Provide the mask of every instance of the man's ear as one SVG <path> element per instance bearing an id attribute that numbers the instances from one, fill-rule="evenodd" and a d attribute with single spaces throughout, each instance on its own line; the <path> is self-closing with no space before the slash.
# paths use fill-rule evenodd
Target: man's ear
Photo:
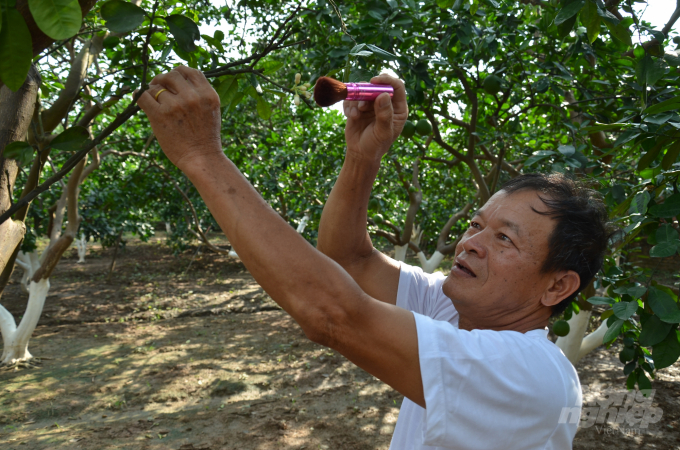
<path id="1" fill-rule="evenodd" d="M 545 306 L 554 306 L 578 290 L 580 283 L 580 277 L 575 271 L 569 270 L 567 271 L 560 271 L 555 273 L 551 285 L 548 286 L 541 299 L 541 303 Z"/>

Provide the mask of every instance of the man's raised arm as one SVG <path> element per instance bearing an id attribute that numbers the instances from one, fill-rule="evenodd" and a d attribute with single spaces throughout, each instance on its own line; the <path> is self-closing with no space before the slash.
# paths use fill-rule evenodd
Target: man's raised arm
<path id="1" fill-rule="evenodd" d="M 324 208 L 319 229 L 317 248 L 342 266 L 368 295 L 376 299 L 392 304 L 396 303 L 399 274 L 399 264 L 374 248 L 366 229 L 368 200 L 380 165 L 380 160 L 400 134 L 408 115 L 405 90 L 403 82 L 388 75 L 384 74 L 372 79 L 373 83 L 393 85 L 395 91 L 391 101 L 387 95 L 380 96 L 375 102 L 345 102 L 343 106 L 347 121 L 345 133 L 347 144 L 346 158 L 339 176 Z"/>

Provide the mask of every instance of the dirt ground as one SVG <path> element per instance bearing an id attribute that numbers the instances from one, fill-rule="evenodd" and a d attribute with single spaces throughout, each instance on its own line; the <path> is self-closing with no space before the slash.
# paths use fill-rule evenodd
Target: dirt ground
<path id="1" fill-rule="evenodd" d="M 51 278 L 52 287 L 40 322 L 29 347 L 34 356 L 43 357 L 41 368 L 0 372 L 0 449 L 212 449 L 388 449 L 403 397 L 338 354 L 308 341 L 297 325 L 261 290 L 240 262 L 232 258 L 191 250 L 174 257 L 160 237 L 148 243 L 132 241 L 120 252 L 110 284 L 106 282 L 112 251 L 90 246 L 85 264 L 78 264 L 75 249 L 66 254 Z M 678 364 L 663 371 L 654 382 L 653 405 L 663 412 L 661 419 L 644 429 L 611 422 L 578 429 L 574 449 L 680 449 L 680 371 Z M 623 389 L 625 382 L 616 347 L 597 350 L 580 362 L 577 368 L 588 397 L 612 388 Z M 19 289 L 20 271 L 16 271 L 1 300 L 17 320 L 23 313 L 28 296 Z"/>

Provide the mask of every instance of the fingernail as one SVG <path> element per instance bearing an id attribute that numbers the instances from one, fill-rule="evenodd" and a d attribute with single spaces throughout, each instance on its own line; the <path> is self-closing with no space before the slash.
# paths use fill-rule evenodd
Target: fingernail
<path id="1" fill-rule="evenodd" d="M 382 108 L 388 107 L 390 103 L 390 99 L 389 95 L 381 95 L 381 97 L 379 99 L 379 106 Z"/>
<path id="2" fill-rule="evenodd" d="M 360 109 L 361 108 L 365 106 L 364 105 L 367 103 L 364 101 L 360 101 L 358 105 Z"/>

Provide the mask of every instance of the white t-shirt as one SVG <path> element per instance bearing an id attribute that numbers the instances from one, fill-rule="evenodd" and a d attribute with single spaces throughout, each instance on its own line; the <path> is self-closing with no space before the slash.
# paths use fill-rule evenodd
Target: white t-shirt
<path id="1" fill-rule="evenodd" d="M 416 320 L 420 364 L 425 400 L 427 409 L 423 409 L 408 399 L 404 399 L 389 450 L 435 450 L 444 449 L 467 450 L 554 450 L 571 449 L 579 420 L 582 397 L 577 372 L 558 347 L 547 338 L 547 329 L 532 330 L 528 332 L 480 330 L 465 331 L 458 328 L 458 314 L 450 299 L 442 292 L 443 273 L 426 274 L 419 268 L 402 264 L 396 305 L 413 312 Z M 566 416 L 564 408 L 572 413 Z"/>

